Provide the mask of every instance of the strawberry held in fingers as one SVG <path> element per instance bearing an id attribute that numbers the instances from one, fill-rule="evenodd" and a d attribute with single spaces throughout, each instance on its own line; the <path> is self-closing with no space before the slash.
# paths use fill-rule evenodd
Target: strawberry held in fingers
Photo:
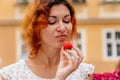
<path id="1" fill-rule="evenodd" d="M 73 48 L 73 44 L 72 46 L 71 42 L 65 42 L 63 45 L 64 50 L 67 49 L 72 49 Z"/>

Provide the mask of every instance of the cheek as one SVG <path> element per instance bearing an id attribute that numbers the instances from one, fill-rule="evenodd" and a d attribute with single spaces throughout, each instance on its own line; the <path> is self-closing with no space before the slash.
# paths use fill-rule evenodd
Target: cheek
<path id="1" fill-rule="evenodd" d="M 67 29 L 69 34 L 73 33 L 72 32 L 73 27 L 71 23 L 70 25 L 68 25 Z"/>
<path id="2" fill-rule="evenodd" d="M 49 39 L 50 41 L 51 37 L 51 32 L 47 31 L 44 31 L 41 35 L 41 39 L 46 42 L 47 40 L 47 43 Z"/>
<path id="3" fill-rule="evenodd" d="M 41 38 L 42 37 L 43 38 L 47 38 L 50 34 L 50 32 L 48 28 L 46 28 L 40 31 Z"/>
<path id="4" fill-rule="evenodd" d="M 45 34 L 47 37 L 49 41 L 49 37 L 51 40 L 53 35 L 54 37 L 55 32 L 54 28 L 51 26 L 50 26 L 46 29 Z"/>

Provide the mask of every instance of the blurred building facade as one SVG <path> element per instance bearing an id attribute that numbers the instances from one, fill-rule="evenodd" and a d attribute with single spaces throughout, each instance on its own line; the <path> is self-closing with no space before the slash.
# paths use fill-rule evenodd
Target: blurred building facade
<path id="1" fill-rule="evenodd" d="M 120 4 L 120 0 L 74 0 L 69 0 L 70 2 L 75 8 L 77 20 L 77 26 L 79 35 L 78 46 L 81 50 L 85 58 L 84 61 L 88 63 L 93 63 L 91 64 L 95 65 L 95 72 L 101 72 L 99 73 L 106 72 L 111 72 L 117 67 L 118 61 L 120 58 L 120 8 L 119 10 Z M 23 46 L 21 38 L 20 33 L 21 22 L 23 18 L 27 3 L 26 1 L 30 2 L 30 0 L 0 0 L 0 46 L 0 67 L 3 67 L 10 64 L 15 62 L 19 60 L 20 59 L 25 57 L 25 53 L 24 46 Z"/>

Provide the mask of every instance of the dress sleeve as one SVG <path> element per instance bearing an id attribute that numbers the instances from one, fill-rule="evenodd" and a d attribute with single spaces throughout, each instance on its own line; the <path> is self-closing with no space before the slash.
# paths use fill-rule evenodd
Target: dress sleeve
<path id="1" fill-rule="evenodd" d="M 78 69 L 78 71 L 79 71 L 81 75 L 85 75 L 86 76 L 91 75 L 94 71 L 94 66 L 92 64 L 82 63 L 81 63 Z"/>
<path id="2" fill-rule="evenodd" d="M 6 80 L 15 80 L 15 74 L 16 76 L 15 71 L 18 72 L 16 71 L 20 69 L 16 69 L 15 65 L 11 64 L 12 65 L 9 65 L 5 67 L 4 66 L 1 70 L 0 68 L 0 75 Z"/>
<path id="3" fill-rule="evenodd" d="M 82 63 L 81 63 L 76 71 L 75 71 L 68 76 L 66 80 L 85 80 L 87 76 L 88 78 L 88 75 L 91 75 L 94 71 L 94 66 L 92 64 Z"/>
<path id="4" fill-rule="evenodd" d="M 0 70 L 0 75 L 6 80 L 10 80 L 10 76 L 8 76 L 7 71 L 6 71 L 3 69 Z"/>

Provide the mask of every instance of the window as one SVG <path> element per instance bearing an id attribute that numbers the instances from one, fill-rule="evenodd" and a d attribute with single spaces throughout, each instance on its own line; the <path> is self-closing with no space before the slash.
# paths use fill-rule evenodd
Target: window
<path id="1" fill-rule="evenodd" d="M 85 0 L 72 0 L 74 4 L 75 3 L 85 3 L 87 1 Z"/>
<path id="2" fill-rule="evenodd" d="M 117 44 L 117 56 L 120 56 L 120 44 Z"/>
<path id="3" fill-rule="evenodd" d="M 103 43 L 104 55 L 105 59 L 119 59 L 120 57 L 120 30 L 108 29 L 109 30 L 104 30 L 103 34 L 104 32 L 103 37 Z"/>
<path id="4" fill-rule="evenodd" d="M 78 33 L 78 37 L 79 37 L 77 41 L 74 42 L 73 40 L 73 42 L 81 51 L 84 57 L 86 57 L 86 45 L 85 41 L 86 43 L 85 38 L 85 31 L 84 30 L 80 30 L 79 28 Z"/>
<path id="5" fill-rule="evenodd" d="M 113 44 L 109 43 L 107 45 L 107 54 L 108 52 L 107 56 L 112 56 L 112 45 Z"/>
<path id="6" fill-rule="evenodd" d="M 20 6 L 25 5 L 26 5 L 33 0 L 17 0 L 17 5 L 22 5 Z"/>
<path id="7" fill-rule="evenodd" d="M 17 30 L 16 32 L 17 36 L 16 34 L 17 42 L 17 54 L 18 60 L 22 59 L 26 59 L 24 58 L 28 55 L 27 54 L 24 44 L 23 46 L 23 43 L 20 30 Z"/>
<path id="8" fill-rule="evenodd" d="M 107 34 L 107 39 L 110 39 L 111 37 L 111 33 L 109 31 Z"/>
<path id="9" fill-rule="evenodd" d="M 104 0 L 104 2 L 120 2 L 120 0 Z"/>
<path id="10" fill-rule="evenodd" d="M 120 40 L 120 32 L 118 31 L 116 31 L 115 36 L 116 40 Z"/>
<path id="11" fill-rule="evenodd" d="M 2 68 L 2 63 L 3 61 L 1 57 L 0 58 L 0 68 Z"/>

